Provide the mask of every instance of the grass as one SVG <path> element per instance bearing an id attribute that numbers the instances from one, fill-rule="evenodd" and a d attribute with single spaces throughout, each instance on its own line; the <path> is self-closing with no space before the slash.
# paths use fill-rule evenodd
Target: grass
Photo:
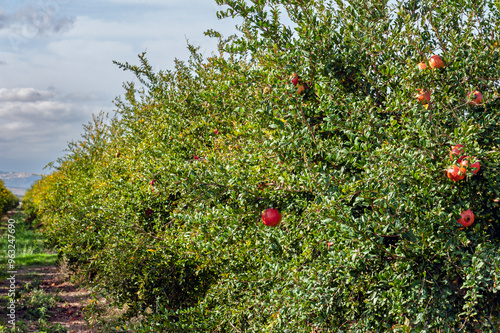
<path id="1" fill-rule="evenodd" d="M 56 263 L 57 259 L 57 253 L 54 253 L 51 249 L 46 246 L 45 237 L 32 227 L 31 223 L 27 221 L 25 214 L 21 211 L 10 218 L 16 220 L 15 227 L 15 269 L 19 269 L 27 266 L 42 265 L 52 265 Z M 0 263 L 3 268 L 0 272 L 0 278 L 4 278 L 7 274 L 8 247 L 11 243 L 8 242 L 7 230 L 7 221 L 4 221 L 0 227 L 0 232 L 3 236 L 0 240 L 0 247 L 3 251 L 0 251 Z"/>

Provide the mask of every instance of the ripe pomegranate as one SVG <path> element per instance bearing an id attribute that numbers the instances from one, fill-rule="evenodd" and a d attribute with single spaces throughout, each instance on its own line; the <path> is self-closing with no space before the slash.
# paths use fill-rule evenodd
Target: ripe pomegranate
<path id="1" fill-rule="evenodd" d="M 473 174 L 476 175 L 480 168 L 480 162 L 476 160 L 476 159 L 473 155 L 472 160 L 473 161 L 475 161 L 470 167 Z M 469 156 L 464 156 L 463 158 L 462 156 L 462 160 L 460 163 L 461 167 L 466 168 L 468 167 L 469 161 Z"/>
<path id="2" fill-rule="evenodd" d="M 464 152 L 463 147 L 465 147 L 461 144 L 458 144 L 453 147 L 450 153 L 450 158 L 453 162 L 454 161 L 456 160 L 459 164 L 462 160 Z"/>
<path id="3" fill-rule="evenodd" d="M 473 212 L 469 209 L 467 211 L 463 211 L 460 215 L 461 217 L 456 221 L 464 227 L 468 227 L 472 225 L 474 221 L 474 216 Z"/>
<path id="4" fill-rule="evenodd" d="M 294 73 L 293 72 L 291 81 L 294 86 L 296 86 L 298 84 L 299 78 L 297 74 L 298 73 Z"/>
<path id="5" fill-rule="evenodd" d="M 426 91 L 422 89 L 418 89 L 419 93 L 416 98 L 422 104 L 428 104 L 430 100 L 430 92 Z"/>
<path id="6" fill-rule="evenodd" d="M 465 168 L 457 166 L 458 165 L 451 165 L 447 170 L 447 177 L 455 182 L 461 180 L 465 178 L 466 170 Z"/>
<path id="7" fill-rule="evenodd" d="M 471 170 L 474 175 L 479 171 L 480 167 L 480 163 L 481 162 L 477 161 L 471 165 Z"/>
<path id="8" fill-rule="evenodd" d="M 482 103 L 483 101 L 483 94 L 478 91 L 474 91 L 468 94 L 468 102 L 466 102 L 470 105 L 477 105 Z"/>
<path id="9" fill-rule="evenodd" d="M 421 70 L 425 70 L 427 66 L 426 65 L 424 62 L 421 62 L 417 64 L 418 68 Z"/>
<path id="10" fill-rule="evenodd" d="M 442 68 L 444 67 L 444 63 L 440 56 L 438 55 L 433 55 L 429 60 L 429 66 L 434 69 L 435 68 Z"/>
<path id="11" fill-rule="evenodd" d="M 281 220 L 282 216 L 278 210 L 273 208 L 269 208 L 264 211 L 261 216 L 261 219 L 264 224 L 268 226 L 275 226 L 279 224 Z"/>
<path id="12" fill-rule="evenodd" d="M 304 84 L 300 84 L 299 86 L 298 84 L 297 92 L 298 94 L 302 94 L 305 90 L 305 88 Z"/>

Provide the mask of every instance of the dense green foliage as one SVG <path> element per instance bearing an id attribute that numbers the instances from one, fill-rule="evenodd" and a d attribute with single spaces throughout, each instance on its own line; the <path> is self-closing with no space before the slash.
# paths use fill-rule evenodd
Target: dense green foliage
<path id="1" fill-rule="evenodd" d="M 10 191 L 6 188 L 2 180 L 0 180 L 0 215 L 4 214 L 9 210 L 16 207 L 19 203 L 19 199 Z"/>
<path id="2" fill-rule="evenodd" d="M 500 208 L 500 167 L 499 32 L 500 14 L 493 1 L 432 2 L 428 1 L 340 1 L 262 0 L 256 1 L 216 0 L 226 6 L 218 15 L 242 18 L 241 35 L 224 39 L 214 30 L 207 34 L 220 39 L 220 54 L 204 59 L 194 47 L 189 62 L 176 61 L 175 70 L 154 73 L 143 53 L 139 65 L 117 64 L 138 76 L 143 88 L 127 82 L 125 99 L 117 102 L 116 118 L 97 117 L 85 129 L 83 139 L 70 145 L 70 153 L 60 160 L 54 173 L 38 182 L 27 195 L 28 206 L 45 226 L 45 231 L 71 263 L 107 296 L 128 307 L 128 316 L 144 315 L 136 331 L 223 332 L 387 332 L 450 332 L 494 329 L 500 318 Z M 480 159 L 480 172 L 455 183 L 443 172 L 450 164 L 450 148 L 457 144 L 465 145 L 465 154 Z M 269 206 L 280 210 L 284 220 L 276 227 L 267 227 L 260 222 L 260 213 Z M 420 70 L 416 66 L 434 54 L 440 54 L 446 64 L 445 68 Z M 464 229 L 457 222 L 458 215 L 469 208 L 475 213 L 475 223 Z M 478 106 L 467 103 L 469 92 L 480 90 L 486 100 Z M 416 101 L 417 88 L 431 92 L 431 102 L 424 106 Z M 301 95 L 289 80 L 295 71 L 306 89 Z M 279 22 L 286 13 L 295 26 L 294 30 Z"/>

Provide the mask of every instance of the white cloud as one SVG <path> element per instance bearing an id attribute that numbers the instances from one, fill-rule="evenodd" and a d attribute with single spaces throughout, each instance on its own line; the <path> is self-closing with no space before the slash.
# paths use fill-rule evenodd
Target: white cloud
<path id="1" fill-rule="evenodd" d="M 82 124 L 87 122 L 91 113 L 96 111 L 90 106 L 69 96 L 62 96 L 59 92 L 48 90 L 39 90 L 32 88 L 17 88 L 13 89 L 0 89 L 0 133 L 0 165 L 9 165 L 9 161 L 18 161 L 17 163 L 31 159 L 32 163 L 37 163 L 32 169 L 39 173 L 43 166 L 61 156 L 69 141 L 79 139 L 82 128 Z"/>
<path id="2" fill-rule="evenodd" d="M 154 6 L 168 8 L 178 8 L 184 10 L 187 8 L 193 8 L 206 7 L 219 8 L 214 0 L 177 0 L 99 0 L 102 2 L 112 3 L 122 5 Z"/>
<path id="3" fill-rule="evenodd" d="M 35 102 L 9 102 L 3 103 L 0 107 L 0 119 L 9 121 L 10 120 L 17 121 L 19 118 L 27 123 L 36 123 L 42 121 L 48 121 L 58 123 L 60 122 L 71 121 L 75 118 L 75 114 L 73 112 L 73 105 L 59 101 L 39 101 Z M 0 132 L 2 127 L 0 123 Z M 2 136 L 0 133 L 0 140 Z"/>
<path id="4" fill-rule="evenodd" d="M 40 90 L 32 88 L 16 88 L 12 89 L 0 88 L 0 101 L 36 101 L 45 100 L 54 96 L 54 92 L 47 90 Z"/>
<path id="5" fill-rule="evenodd" d="M 5 14 L 5 11 L 0 12 L 0 29 L 7 29 L 16 34 L 26 38 L 33 38 L 37 36 L 43 36 L 52 34 L 65 32 L 72 28 L 74 22 L 74 18 L 60 15 L 58 15 L 59 7 L 57 6 L 57 2 L 47 3 L 39 2 L 37 6 L 29 5 L 13 13 Z"/>

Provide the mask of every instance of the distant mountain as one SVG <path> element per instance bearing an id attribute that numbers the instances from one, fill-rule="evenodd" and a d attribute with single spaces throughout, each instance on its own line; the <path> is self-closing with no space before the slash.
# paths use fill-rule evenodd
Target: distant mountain
<path id="1" fill-rule="evenodd" d="M 0 178 L 3 182 L 6 187 L 10 189 L 15 189 L 17 193 L 19 189 L 24 190 L 30 188 L 32 184 L 41 178 L 40 176 L 25 172 L 8 172 L 0 171 Z M 11 190 L 13 193 L 15 191 Z"/>

